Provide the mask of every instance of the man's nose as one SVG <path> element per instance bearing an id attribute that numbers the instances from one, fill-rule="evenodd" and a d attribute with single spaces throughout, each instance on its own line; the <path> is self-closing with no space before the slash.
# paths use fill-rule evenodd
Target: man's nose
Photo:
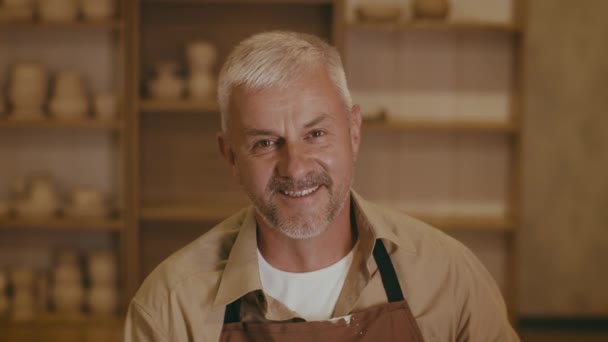
<path id="1" fill-rule="evenodd" d="M 279 176 L 294 179 L 302 179 L 309 173 L 310 161 L 309 151 L 307 151 L 306 147 L 300 146 L 296 144 L 290 144 L 288 143 L 284 145 L 279 157 L 280 159 L 277 165 L 277 172 Z"/>

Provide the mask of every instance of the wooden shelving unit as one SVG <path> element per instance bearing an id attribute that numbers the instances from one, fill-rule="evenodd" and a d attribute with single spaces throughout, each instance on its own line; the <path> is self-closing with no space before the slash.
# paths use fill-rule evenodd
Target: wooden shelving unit
<path id="1" fill-rule="evenodd" d="M 347 21 L 344 0 L 203 0 L 197 1 L 147 0 L 122 0 L 119 20 L 104 22 L 78 22 L 70 24 L 26 23 L 0 23 L 0 30 L 54 30 L 68 33 L 74 30 L 107 30 L 119 41 L 116 58 L 124 65 L 115 72 L 122 89 L 123 107 L 118 121 L 106 122 L 91 120 L 67 121 L 16 121 L 0 118 L 0 131 L 53 131 L 60 129 L 89 132 L 120 132 L 114 138 L 119 141 L 117 161 L 125 164 L 118 176 L 124 189 L 124 200 L 120 218 L 105 220 L 72 220 L 66 219 L 36 220 L 0 219 L 0 234 L 18 232 L 96 232 L 111 234 L 120 244 L 122 310 L 119 315 L 106 319 L 87 317 L 80 319 L 45 318 L 23 323 L 0 321 L 0 340 L 8 340 L 2 330 L 49 329 L 88 331 L 100 327 L 122 328 L 122 318 L 127 303 L 156 262 L 210 227 L 233 214 L 246 203 L 227 166 L 219 155 L 215 134 L 220 127 L 218 104 L 214 101 L 172 100 L 151 100 L 146 93 L 147 72 L 152 64 L 167 60 L 183 61 L 183 48 L 190 40 L 205 39 L 217 44 L 220 62 L 214 70 L 216 74 L 231 48 L 240 40 L 256 32 L 274 29 L 288 29 L 316 34 L 328 40 L 345 54 L 346 64 L 354 57 L 348 55 L 346 35 L 355 32 L 371 33 L 380 37 L 397 32 L 466 32 L 462 36 L 489 33 L 512 40 L 514 54 L 519 48 L 519 39 L 525 29 L 517 23 L 511 24 L 470 21 L 439 22 L 435 21 L 417 21 L 388 24 L 373 24 Z M 387 157 L 387 162 L 396 164 L 390 154 L 398 150 L 403 138 L 411 135 L 444 138 L 473 136 L 491 139 L 504 139 L 509 146 L 508 169 L 509 185 L 507 195 L 508 209 L 504 216 L 476 214 L 444 215 L 429 213 L 407 213 L 447 232 L 468 231 L 483 236 L 502 233 L 510 241 L 509 250 L 513 252 L 518 226 L 517 211 L 520 121 L 519 114 L 519 64 L 514 62 L 512 72 L 515 77 L 508 119 L 504 121 L 458 118 L 449 121 L 393 118 L 363 122 L 363 134 L 373 133 L 373 139 L 384 140 L 395 150 L 367 152 Z M 392 179 L 392 170 L 384 170 L 384 178 Z M 515 253 L 510 253 L 509 260 L 515 259 Z M 67 339 L 84 340 L 81 336 Z"/>

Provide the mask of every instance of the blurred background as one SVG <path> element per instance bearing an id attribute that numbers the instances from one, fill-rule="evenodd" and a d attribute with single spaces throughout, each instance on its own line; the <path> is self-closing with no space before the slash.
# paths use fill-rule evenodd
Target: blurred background
<path id="1" fill-rule="evenodd" d="M 287 29 L 317 34 L 338 47 L 343 57 L 354 101 L 360 104 L 365 118 L 355 189 L 367 198 L 416 216 L 446 231 L 469 246 L 488 268 L 503 291 L 512 319 L 524 341 L 608 341 L 608 45 L 608 1 L 598 0 L 207 0 L 0 0 L 0 341 L 119 341 L 127 302 L 145 277 L 160 261 L 247 203 L 216 148 L 215 133 L 220 127 L 215 85 L 219 68 L 235 43 L 254 33 L 274 29 Z"/>

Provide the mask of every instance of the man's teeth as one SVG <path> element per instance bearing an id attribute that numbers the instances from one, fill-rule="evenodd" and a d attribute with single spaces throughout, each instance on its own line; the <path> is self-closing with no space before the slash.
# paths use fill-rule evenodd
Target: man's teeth
<path id="1" fill-rule="evenodd" d="M 299 191 L 282 191 L 283 194 L 290 197 L 300 197 L 305 196 L 312 193 L 318 189 L 319 188 L 318 184 L 317 186 L 307 189 Z"/>

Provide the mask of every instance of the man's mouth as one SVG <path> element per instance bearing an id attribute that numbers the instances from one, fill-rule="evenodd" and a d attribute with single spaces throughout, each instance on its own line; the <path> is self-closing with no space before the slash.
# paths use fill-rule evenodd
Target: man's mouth
<path id="1" fill-rule="evenodd" d="M 281 190 L 280 192 L 284 195 L 290 197 L 296 198 L 299 197 L 303 197 L 311 194 L 317 190 L 319 189 L 320 185 L 316 185 L 316 186 L 301 190 L 295 191 L 285 191 Z"/>

